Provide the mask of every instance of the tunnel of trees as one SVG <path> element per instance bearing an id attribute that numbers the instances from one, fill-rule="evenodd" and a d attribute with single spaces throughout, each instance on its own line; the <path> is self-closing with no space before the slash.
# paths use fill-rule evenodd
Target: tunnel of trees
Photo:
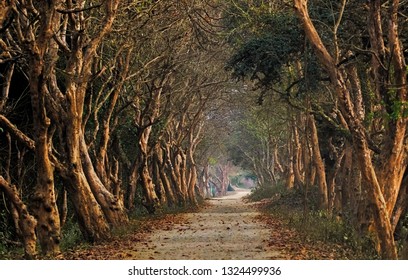
<path id="1" fill-rule="evenodd" d="M 245 0 L 138 0 L 64 1 L 0 0 L 0 251 L 13 245 L 23 248 L 27 259 L 40 254 L 53 256 L 60 254 L 65 228 L 76 225 L 86 241 L 95 242 L 106 240 L 114 230 L 142 211 L 152 214 L 162 209 L 195 206 L 204 198 L 225 193 L 230 182 L 230 174 L 239 167 L 251 178 L 256 178 L 257 188 L 271 188 L 282 184 L 287 190 L 302 191 L 307 206 L 309 192 L 318 194 L 317 210 L 349 221 L 358 232 L 371 236 L 375 249 L 383 259 L 408 258 L 407 170 L 408 74 L 408 1 Z"/>

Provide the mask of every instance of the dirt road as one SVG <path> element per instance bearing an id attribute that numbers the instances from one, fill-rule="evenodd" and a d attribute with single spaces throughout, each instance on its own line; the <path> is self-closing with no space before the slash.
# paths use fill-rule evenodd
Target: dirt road
<path id="1" fill-rule="evenodd" d="M 210 200 L 208 205 L 198 213 L 191 213 L 185 214 L 185 222 L 175 225 L 170 229 L 162 229 L 155 231 L 149 236 L 148 241 L 144 247 L 140 247 L 135 251 L 127 252 L 127 258 L 132 259 L 218 259 L 274 259 L 279 258 L 279 252 L 273 251 L 268 247 L 268 239 L 270 235 L 270 231 L 264 223 L 260 222 L 257 218 L 261 214 L 251 207 L 247 205 L 242 201 L 242 197 L 248 194 L 248 191 L 238 190 L 224 197 Z"/>
<path id="2" fill-rule="evenodd" d="M 195 260 L 238 260 L 253 259 L 257 260 L 278 259 L 353 259 L 357 257 L 353 252 L 348 250 L 341 244 L 326 243 L 319 241 L 305 242 L 297 232 L 287 227 L 279 218 L 266 214 L 262 214 L 256 210 L 262 208 L 258 203 L 257 208 L 243 202 L 242 197 L 246 195 L 247 191 L 238 190 L 224 197 L 210 200 L 205 207 L 200 208 L 199 212 L 179 214 L 167 214 L 161 217 L 142 220 L 135 224 L 136 230 L 122 236 L 118 236 L 107 242 L 81 248 L 75 248 L 64 253 L 63 259 L 109 259 L 120 260 L 124 259 L 143 260 Z"/>

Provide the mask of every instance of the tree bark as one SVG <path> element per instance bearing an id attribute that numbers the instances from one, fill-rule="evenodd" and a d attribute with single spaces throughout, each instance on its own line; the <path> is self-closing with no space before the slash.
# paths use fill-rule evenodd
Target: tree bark
<path id="1" fill-rule="evenodd" d="M 43 29 L 41 34 L 38 39 L 38 43 L 33 41 L 32 52 L 29 63 L 30 67 L 29 77 L 30 79 L 30 91 L 33 114 L 35 153 L 37 172 L 37 178 L 34 202 L 35 216 L 37 220 L 37 233 L 43 255 L 55 255 L 60 253 L 60 223 L 54 187 L 54 170 L 50 161 L 49 148 L 51 144 L 51 140 L 48 134 L 48 129 L 51 122 L 47 115 L 46 108 L 46 82 L 49 74 L 46 69 L 50 66 L 44 64 L 44 56 L 49 44 L 50 36 L 48 28 L 52 25 L 52 15 L 46 15 L 47 11 L 43 9 Z"/>
<path id="2" fill-rule="evenodd" d="M 107 239 L 110 235 L 110 228 L 104 216 L 100 206 L 97 202 L 91 190 L 87 180 L 82 170 L 82 167 L 75 167 L 69 177 L 66 181 L 68 194 L 73 206 L 82 233 L 85 239 L 90 242 L 99 242 Z"/>
<path id="3" fill-rule="evenodd" d="M 96 152 L 97 156 L 95 160 L 95 170 L 97 174 L 104 186 L 109 186 L 111 181 L 107 169 L 106 162 L 108 161 L 107 156 L 109 139 L 110 141 L 111 137 L 110 138 L 111 131 L 111 119 L 125 81 L 129 71 L 130 62 L 132 50 L 130 47 L 127 51 L 125 60 L 123 62 L 121 58 L 118 58 L 117 67 L 120 74 L 118 78 L 113 80 L 115 87 L 110 95 L 108 107 L 106 111 L 102 117 L 102 128 L 101 135 L 98 147 Z"/>
<path id="4" fill-rule="evenodd" d="M 131 169 L 131 173 L 130 173 L 128 186 L 127 191 L 127 200 L 126 198 L 128 212 L 129 211 L 133 211 L 135 208 L 135 200 L 137 191 L 137 187 L 139 180 L 139 174 L 140 164 L 139 159 L 136 159 L 133 164 Z"/>
<path id="5" fill-rule="evenodd" d="M 165 171 L 165 164 L 163 156 L 163 151 L 161 147 L 157 145 L 156 151 L 154 156 L 154 160 L 156 167 L 155 166 L 156 170 L 157 175 L 156 175 L 162 182 L 165 192 L 167 199 L 167 203 L 169 207 L 171 207 L 176 204 L 176 199 L 169 179 L 168 176 Z"/>
<path id="6" fill-rule="evenodd" d="M 189 150 L 188 155 L 189 161 L 190 163 L 188 181 L 188 195 L 190 203 L 194 206 L 198 206 L 195 190 L 197 183 L 197 169 L 195 161 L 193 157 L 193 152 Z"/>
<path id="7" fill-rule="evenodd" d="M 19 193 L 14 185 L 9 184 L 1 175 L 0 178 L 0 189 L 4 192 L 15 208 L 18 214 L 18 226 L 21 233 L 21 237 L 24 247 L 25 257 L 29 259 L 34 259 L 37 253 L 36 246 L 37 237 L 36 239 L 36 231 L 37 221 L 28 211 L 27 207 L 21 199 Z"/>
<path id="8" fill-rule="evenodd" d="M 103 2 L 103 9 L 104 15 L 99 26 L 95 29 L 94 36 L 86 38 L 84 30 L 87 28 L 83 19 L 83 11 L 78 12 L 78 16 L 69 18 L 72 22 L 70 26 L 72 34 L 78 34 L 78 37 L 72 36 L 71 39 L 76 41 L 69 53 L 69 57 L 66 61 L 64 70 L 67 74 L 64 81 L 64 91 L 65 95 L 62 96 L 58 89 L 54 89 L 53 96 L 59 101 L 61 106 L 54 109 L 56 112 L 55 117 L 61 121 L 65 144 L 62 148 L 65 156 L 66 168 L 67 173 L 65 180 L 68 183 L 67 190 L 79 221 L 80 227 L 86 239 L 92 242 L 96 241 L 100 241 L 110 236 L 110 229 L 106 219 L 97 200 L 92 192 L 90 182 L 96 191 L 99 199 L 106 198 L 102 196 L 101 186 L 96 186 L 99 181 L 94 178 L 92 170 L 90 169 L 88 159 L 81 156 L 81 147 L 84 136 L 84 126 L 83 119 L 85 100 L 88 84 L 90 82 L 92 74 L 92 67 L 96 53 L 103 39 L 110 31 L 114 21 L 119 4 L 119 0 L 108 0 Z M 86 176 L 87 171 L 90 180 L 89 182 Z"/>
<path id="9" fill-rule="evenodd" d="M 287 189 L 291 189 L 294 188 L 295 184 L 294 162 L 293 147 L 293 143 L 291 140 L 287 140 L 289 141 L 288 148 L 288 156 L 289 156 L 286 168 L 286 179 L 285 184 Z"/>
<path id="10" fill-rule="evenodd" d="M 375 222 L 376 233 L 378 234 L 381 250 L 381 254 L 384 259 L 397 259 L 397 252 L 390 220 L 390 209 L 394 207 L 396 197 L 395 193 L 399 188 L 398 183 L 402 179 L 401 168 L 405 155 L 402 148 L 405 131 L 406 121 L 403 117 L 399 119 L 392 135 L 393 139 L 391 149 L 385 149 L 391 152 L 385 161 L 386 169 L 391 172 L 385 176 L 389 181 L 388 185 L 390 190 L 383 193 L 384 176 L 377 176 L 375 169 L 373 165 L 371 152 L 369 147 L 366 133 L 361 120 L 355 112 L 353 103 L 351 99 L 351 95 L 346 85 L 346 75 L 345 71 L 337 67 L 333 59 L 324 45 L 309 16 L 307 8 L 307 1 L 303 0 L 294 0 L 294 7 L 303 25 L 303 28 L 309 41 L 316 52 L 320 62 L 329 74 L 331 83 L 335 90 L 339 101 L 343 110 L 346 121 L 349 126 L 353 141 L 353 145 L 359 164 L 363 180 L 363 185 L 367 193 L 367 197 L 371 204 Z M 396 54 L 393 59 L 394 65 L 397 69 L 401 69 L 401 58 L 395 38 L 396 34 L 391 38 L 396 49 Z M 405 100 L 406 94 L 406 87 L 399 92 L 401 100 Z M 397 75 L 400 82 L 406 81 L 398 75 Z M 393 1 L 393 5 L 398 5 L 398 1 Z M 390 25 L 394 30 L 396 23 Z M 396 171 L 388 170 L 395 167 Z"/>
<path id="11" fill-rule="evenodd" d="M 305 180 L 304 175 L 301 171 L 302 167 L 302 149 L 299 134 L 298 127 L 297 129 L 296 124 L 294 124 L 292 130 L 293 128 L 293 141 L 294 139 L 293 146 L 294 144 L 293 151 L 293 169 L 295 177 L 295 185 L 300 188 L 304 187 Z"/>
<path id="12" fill-rule="evenodd" d="M 311 141 L 313 153 L 313 161 L 316 168 L 318 179 L 319 186 L 320 202 L 320 209 L 325 211 L 329 211 L 328 194 L 328 190 L 326 176 L 325 166 L 320 152 L 320 148 L 319 143 L 318 134 L 315 122 L 313 115 L 309 115 L 309 124 L 311 137 Z"/>
<path id="13" fill-rule="evenodd" d="M 115 196 L 115 195 L 108 191 L 99 178 L 94 169 L 92 162 L 90 158 L 85 140 L 82 134 L 81 141 L 81 156 L 83 164 L 84 172 L 89 183 L 91 190 L 102 210 L 107 221 L 111 227 L 120 227 L 126 225 L 128 222 L 128 218 L 122 201 L 119 196 Z"/>
<path id="14" fill-rule="evenodd" d="M 329 207 L 329 212 L 332 213 L 335 209 L 337 212 L 341 212 L 342 208 L 340 207 L 342 206 L 341 199 L 341 192 L 338 188 L 337 177 L 342 165 L 341 164 L 343 160 L 345 153 L 344 149 L 340 152 L 341 153 L 336 155 L 335 162 L 332 172 L 330 172 L 330 177 L 328 189 Z"/>
<path id="15" fill-rule="evenodd" d="M 65 151 L 68 163 L 67 170 L 67 176 L 66 180 L 68 183 L 67 190 L 78 218 L 80 227 L 83 234 L 86 239 L 91 242 L 97 242 L 107 238 L 111 235 L 108 223 L 104 216 L 100 206 L 95 198 L 85 174 L 83 167 L 86 164 L 81 156 L 81 138 L 83 137 L 81 127 L 82 111 L 78 111 L 77 102 L 76 89 L 72 84 L 72 87 L 67 89 L 67 96 L 70 100 L 71 105 L 63 121 L 65 130 L 66 144 Z"/>
<path id="16" fill-rule="evenodd" d="M 164 143 L 163 153 L 163 157 L 165 166 L 165 170 L 168 175 L 169 173 L 169 177 L 173 191 L 174 194 L 176 198 L 176 200 L 179 206 L 185 206 L 186 202 L 186 194 L 182 192 L 181 185 L 181 180 L 179 176 L 177 176 L 175 167 L 176 161 L 174 158 L 176 156 L 172 153 L 170 145 L 168 142 Z"/>
<path id="17" fill-rule="evenodd" d="M 139 145 L 140 157 L 140 165 L 139 170 L 140 178 L 140 182 L 143 190 L 144 196 L 142 203 L 145 207 L 149 213 L 154 213 L 159 205 L 160 201 L 156 193 L 154 184 L 150 174 L 148 159 L 149 157 L 149 149 L 148 142 L 150 135 L 152 127 L 150 126 L 143 131 L 138 144 Z"/>

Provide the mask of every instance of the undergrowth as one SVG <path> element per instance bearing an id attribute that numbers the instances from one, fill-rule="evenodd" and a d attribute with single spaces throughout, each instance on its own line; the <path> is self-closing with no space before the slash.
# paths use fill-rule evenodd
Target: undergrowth
<path id="1" fill-rule="evenodd" d="M 9 259 L 13 259 L 15 255 L 22 255 L 22 251 L 20 247 L 22 246 L 20 241 L 15 237 L 16 234 L 14 229 L 12 226 L 12 222 L 10 219 L 9 211 L 6 206 L 5 207 L 4 198 L 0 203 L 0 259 L 3 260 Z"/>
<path id="2" fill-rule="evenodd" d="M 83 237 L 79 227 L 78 224 L 72 221 L 68 221 L 64 226 L 61 231 L 62 238 L 61 241 L 60 247 L 62 251 L 64 251 L 73 248 L 82 244 L 82 245 L 87 243 Z"/>
<path id="3" fill-rule="evenodd" d="M 303 242 L 312 243 L 320 241 L 331 244 L 336 244 L 351 252 L 351 258 L 356 259 L 377 259 L 380 257 L 376 254 L 374 243 L 370 237 L 362 234 L 357 231 L 350 221 L 346 213 L 342 217 L 335 215 L 330 215 L 325 212 L 318 209 L 318 190 L 316 186 L 309 190 L 307 202 L 305 206 L 305 195 L 303 191 L 298 189 L 287 190 L 282 183 L 272 187 L 255 187 L 247 199 L 254 202 L 265 200 L 264 208 L 267 213 L 280 219 L 290 228 L 294 229 L 300 236 Z"/>

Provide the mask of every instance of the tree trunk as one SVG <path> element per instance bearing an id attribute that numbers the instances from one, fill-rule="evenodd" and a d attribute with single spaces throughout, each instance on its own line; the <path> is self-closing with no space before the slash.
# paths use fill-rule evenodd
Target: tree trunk
<path id="1" fill-rule="evenodd" d="M 164 183 L 160 174 L 160 170 L 157 159 L 155 154 L 153 154 L 153 159 L 151 164 L 152 166 L 152 177 L 155 187 L 155 191 L 160 201 L 160 205 L 168 205 L 168 195 L 165 188 Z"/>
<path id="2" fill-rule="evenodd" d="M 296 187 L 302 188 L 303 187 L 305 182 L 303 181 L 305 180 L 304 175 L 301 171 L 302 161 L 301 163 L 302 155 L 302 149 L 298 130 L 295 124 L 292 126 L 293 132 L 293 139 L 294 141 L 293 146 L 294 144 L 293 151 L 293 168 L 295 179 L 295 183 Z"/>
<path id="3" fill-rule="evenodd" d="M 338 185 L 336 181 L 338 174 L 340 170 L 342 161 L 344 157 L 345 152 L 343 149 L 340 154 L 336 155 L 335 162 L 333 169 L 330 173 L 330 177 L 328 189 L 329 208 L 329 212 L 332 213 L 334 209 L 335 210 L 340 213 L 342 204 L 341 201 L 341 193 L 338 189 Z"/>
<path id="4" fill-rule="evenodd" d="M 208 198 L 212 196 L 209 187 L 209 164 L 207 163 L 204 168 L 203 173 L 203 185 L 205 190 L 206 196 L 204 197 L 208 197 Z"/>
<path id="5" fill-rule="evenodd" d="M 123 203 L 120 197 L 114 195 L 107 190 L 97 175 L 92 164 L 85 141 L 83 134 L 81 140 L 81 155 L 84 171 L 85 174 L 92 192 L 101 208 L 104 214 L 107 221 L 111 227 L 120 227 L 126 225 L 128 222 L 128 217 L 127 217 Z"/>
<path id="6" fill-rule="evenodd" d="M 73 206 L 82 233 L 85 239 L 90 242 L 99 242 L 107 239 L 110 235 L 110 229 L 108 224 L 99 205 L 94 197 L 87 180 L 81 168 L 76 167 L 72 172 L 66 181 L 68 194 Z"/>
<path id="7" fill-rule="evenodd" d="M 132 166 L 131 171 L 129 178 L 129 180 L 127 192 L 127 198 L 126 203 L 127 201 L 127 207 L 128 211 L 133 211 L 135 208 L 135 201 L 137 189 L 137 187 L 140 177 L 139 173 L 140 165 L 139 159 L 135 159 L 135 161 Z"/>
<path id="8" fill-rule="evenodd" d="M 291 189 L 294 188 L 295 180 L 294 165 L 294 161 L 293 156 L 294 155 L 290 154 L 289 157 L 286 170 L 286 182 L 285 184 L 287 189 Z"/>
<path id="9" fill-rule="evenodd" d="M 379 180 L 373 165 L 371 152 L 369 147 L 366 133 L 361 120 L 354 110 L 354 106 L 351 99 L 351 95 L 346 85 L 346 75 L 345 71 L 338 67 L 324 45 L 309 16 L 307 8 L 307 1 L 303 0 L 294 0 L 294 7 L 303 25 L 304 30 L 308 39 L 315 51 L 321 63 L 329 74 L 331 82 L 335 90 L 353 139 L 353 145 L 361 171 L 364 187 L 372 207 L 376 231 L 378 235 L 381 254 L 384 259 L 395 259 L 398 257 L 391 224 L 390 221 L 390 209 L 394 207 L 396 189 L 399 189 L 398 183 L 402 178 L 398 178 L 401 173 L 401 167 L 407 153 L 402 149 L 405 133 L 406 119 L 400 118 L 397 122 L 394 132 L 390 135 L 385 136 L 393 139 L 391 148 L 385 149 L 389 156 L 384 158 L 383 164 L 388 165 L 387 169 L 392 173 L 386 175 L 390 182 L 386 184 L 389 189 L 384 193 L 382 184 L 385 183 L 381 175 Z M 396 28 L 396 11 L 392 10 L 391 24 L 393 36 L 390 35 L 390 40 L 394 47 L 395 54 L 392 61 L 397 72 L 402 70 L 401 63 L 401 51 L 398 46 L 397 35 L 394 33 Z M 399 96 L 403 102 L 406 98 L 406 86 L 399 90 Z M 405 74 L 401 76 L 397 74 L 397 80 L 404 83 L 397 84 L 406 84 L 406 79 Z M 398 1 L 394 1 L 392 6 L 394 5 L 398 6 Z M 389 169 L 389 168 L 398 169 L 395 171 Z M 371 1 L 378 3 L 381 1 Z M 375 12 L 371 10 L 371 14 Z"/>
<path id="10" fill-rule="evenodd" d="M 275 167 L 273 168 L 277 169 L 279 175 L 278 176 L 282 175 L 284 172 L 284 168 L 283 168 L 281 163 L 280 162 L 278 152 L 278 148 L 276 145 L 274 148 Z"/>
<path id="11" fill-rule="evenodd" d="M 188 153 L 189 164 L 190 162 L 188 181 L 188 195 L 190 203 L 194 206 L 198 206 L 197 198 L 196 197 L 195 188 L 197 184 L 197 169 L 196 164 L 193 157 L 193 151 L 191 151 L 191 146 Z"/>
<path id="12" fill-rule="evenodd" d="M 14 63 L 10 63 L 6 70 L 5 69 L 5 73 L 2 73 L 3 77 L 2 78 L 2 88 L 0 94 L 0 113 L 3 113 L 6 104 L 9 96 L 10 88 L 11 84 L 11 80 L 13 76 L 15 65 Z M 8 58 L 12 56 L 8 53 L 8 52 L 3 49 L 2 57 L 6 57 L 6 53 Z"/>
<path id="13" fill-rule="evenodd" d="M 95 160 L 95 170 L 98 177 L 105 187 L 108 187 L 111 181 L 107 168 L 106 163 L 108 160 L 107 152 L 108 154 L 108 144 L 110 139 L 111 129 L 111 119 L 121 92 L 122 88 L 127 76 L 129 71 L 130 62 L 131 58 L 132 48 L 129 48 L 126 53 L 126 58 L 122 59 L 120 55 L 118 55 L 116 64 L 117 70 L 120 73 L 118 78 L 114 79 L 115 86 L 110 96 L 109 102 L 107 108 L 102 117 L 102 128 L 100 140 L 98 145 L 96 154 L 98 155 Z"/>
<path id="14" fill-rule="evenodd" d="M 372 62 L 374 75 L 375 87 L 378 95 L 384 102 L 384 106 L 388 114 L 393 114 L 397 113 L 394 117 L 390 116 L 386 127 L 385 136 L 385 147 L 382 151 L 380 158 L 381 165 L 377 173 L 380 187 L 387 205 L 388 214 L 392 215 L 406 167 L 406 160 L 407 156 L 405 144 L 405 140 L 407 125 L 407 118 L 403 113 L 405 109 L 403 104 L 400 108 L 395 109 L 397 103 L 405 104 L 407 101 L 408 90 L 407 85 L 407 67 L 401 40 L 399 38 L 399 20 L 398 15 L 399 11 L 400 1 L 396 0 L 390 1 L 388 11 L 388 36 L 387 40 L 389 50 L 386 48 L 381 24 L 383 21 L 382 2 L 378 0 L 370 1 L 368 22 L 370 38 L 372 49 L 376 56 L 373 56 Z M 395 100 L 389 96 L 391 90 L 395 91 Z M 381 64 L 381 63 L 389 65 L 387 70 Z M 400 114 L 397 110 L 401 110 Z"/>
<path id="15" fill-rule="evenodd" d="M 175 167 L 176 161 L 174 158 L 174 156 L 171 152 L 170 144 L 169 143 L 165 143 L 165 147 L 163 150 L 163 158 L 165 166 L 165 171 L 169 174 L 172 188 L 174 194 L 177 199 L 179 206 L 185 206 L 186 202 L 186 194 L 182 192 L 180 177 L 177 176 Z"/>
<path id="16" fill-rule="evenodd" d="M 65 188 L 63 188 L 62 193 L 62 198 L 60 210 L 60 222 L 61 228 L 63 228 L 66 222 L 68 214 L 68 196 L 67 192 Z"/>
<path id="17" fill-rule="evenodd" d="M 139 174 L 140 172 L 140 182 L 143 190 L 144 196 L 142 203 L 145 207 L 149 213 L 154 213 L 159 205 L 160 203 L 159 199 L 155 191 L 155 187 L 152 180 L 150 173 L 148 161 L 148 156 L 149 150 L 148 142 L 150 135 L 152 127 L 150 126 L 143 131 L 139 141 L 140 161 Z"/>
<path id="18" fill-rule="evenodd" d="M 188 183 L 188 176 L 187 161 L 187 157 L 186 153 L 182 150 L 180 148 L 179 153 L 178 159 L 179 161 L 179 169 L 178 167 L 180 177 L 182 192 L 186 195 L 186 199 L 188 199 L 189 194 Z"/>
<path id="19" fill-rule="evenodd" d="M 19 193 L 14 185 L 9 184 L 1 175 L 0 178 L 0 189 L 4 192 L 6 196 L 11 202 L 15 208 L 18 214 L 18 227 L 21 233 L 21 237 L 24 247 L 25 257 L 29 259 L 35 258 L 37 252 L 36 249 L 36 234 L 35 230 L 37 223 L 36 219 L 28 212 L 27 207 L 21 199 Z"/>
<path id="20" fill-rule="evenodd" d="M 169 164 L 170 170 L 169 170 L 172 175 L 172 177 L 173 183 L 176 189 L 176 193 L 179 199 L 179 202 L 180 206 L 185 206 L 187 202 L 187 193 L 183 179 L 181 172 L 182 158 L 177 152 L 170 156 L 172 156 L 172 162 Z"/>
<path id="21" fill-rule="evenodd" d="M 163 156 L 163 151 L 160 146 L 158 146 L 155 153 L 154 160 L 156 165 L 156 169 L 157 175 L 161 180 L 163 184 L 167 198 L 167 203 L 169 207 L 172 207 L 176 202 L 176 200 L 170 181 L 165 172 L 165 164 Z"/>
<path id="22" fill-rule="evenodd" d="M 342 209 L 353 209 L 356 204 L 352 202 L 352 198 L 354 197 L 352 189 L 353 185 L 352 184 L 352 165 L 353 161 L 352 148 L 348 142 L 346 141 L 344 151 L 344 162 L 341 166 L 340 174 L 339 179 L 340 179 L 339 186 L 341 186 L 341 199 Z"/>
<path id="23" fill-rule="evenodd" d="M 77 106 L 70 106 L 66 116 L 63 120 L 65 128 L 66 144 L 65 151 L 68 163 L 67 170 L 67 176 L 66 180 L 68 184 L 67 190 L 78 218 L 80 227 L 83 234 L 86 239 L 91 242 L 96 242 L 104 240 L 110 236 L 110 231 L 108 223 L 104 216 L 100 206 L 95 198 L 85 174 L 83 167 L 86 163 L 81 156 L 82 134 L 81 129 L 82 111 L 77 112 Z M 70 104 L 77 104 L 75 88 L 72 87 L 67 89 L 67 95 L 71 100 Z"/>
<path id="24" fill-rule="evenodd" d="M 315 122 L 313 115 L 309 115 L 309 125 L 311 137 L 311 141 L 313 153 L 313 160 L 316 170 L 318 178 L 320 198 L 320 209 L 328 211 L 328 190 L 326 178 L 326 174 L 325 167 L 320 151 L 319 141 L 318 138 L 318 134 Z"/>
<path id="25" fill-rule="evenodd" d="M 34 53 L 30 60 L 30 90 L 33 113 L 33 118 L 35 149 L 35 155 L 37 171 L 37 179 L 35 193 L 33 201 L 34 215 L 37 220 L 37 234 L 43 254 L 48 255 L 55 255 L 60 253 L 60 222 L 55 193 L 54 184 L 54 171 L 49 158 L 49 149 L 51 141 L 48 135 L 48 129 L 51 123 L 47 115 L 45 106 L 46 90 L 45 82 L 47 77 L 45 77 L 43 55 L 38 49 L 38 53 Z M 46 44 L 47 36 L 43 35 L 39 39 L 41 44 Z M 44 45 L 40 47 L 46 48 Z"/>

